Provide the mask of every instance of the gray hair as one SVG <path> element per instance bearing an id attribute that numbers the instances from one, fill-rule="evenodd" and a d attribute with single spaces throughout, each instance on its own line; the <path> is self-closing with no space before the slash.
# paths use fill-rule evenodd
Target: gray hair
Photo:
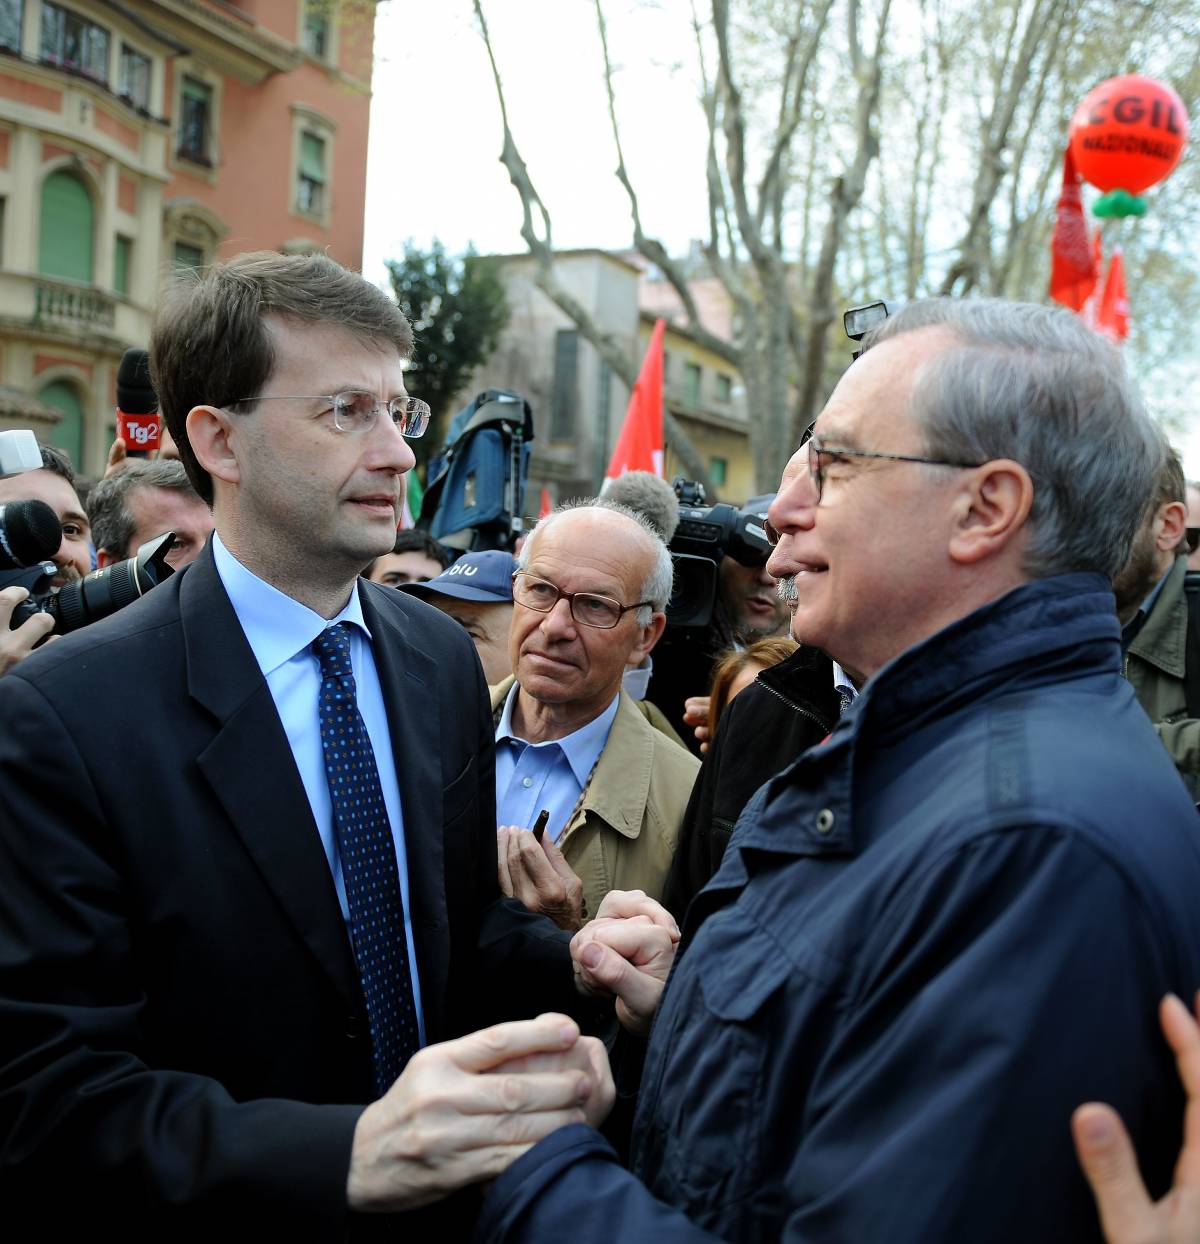
<path id="1" fill-rule="evenodd" d="M 1063 308 L 994 300 L 935 299 L 910 304 L 871 331 L 864 340 L 864 350 L 920 327 L 943 326 L 961 342 L 937 354 L 916 374 L 910 408 L 925 437 L 925 452 L 937 458 L 980 463 L 999 458 L 1015 459 L 1028 470 L 1035 484 L 1024 570 L 1033 579 L 1074 571 L 1097 571 L 1111 579 L 1125 563 L 1162 463 L 1163 445 L 1116 348 L 1085 326 L 1081 318 Z"/>
<path id="2" fill-rule="evenodd" d="M 640 626 L 649 623 L 653 613 L 665 611 L 673 587 L 673 565 L 670 553 L 660 533 L 646 517 L 631 507 L 612 500 L 605 496 L 571 500 L 558 505 L 551 513 L 540 519 L 527 537 L 518 556 L 518 570 L 527 570 L 535 538 L 564 514 L 587 509 L 603 510 L 623 515 L 639 528 L 647 549 L 653 555 L 653 565 L 638 593 L 639 599 L 651 602 L 636 612 L 635 619 Z"/>
<path id="3" fill-rule="evenodd" d="M 657 530 L 664 542 L 669 543 L 679 524 L 679 501 L 672 486 L 649 471 L 626 471 L 606 486 L 602 495 L 605 499 L 624 505 L 644 516 Z"/>
<path id="4" fill-rule="evenodd" d="M 128 507 L 129 499 L 135 490 L 147 487 L 160 488 L 179 492 L 199 499 L 189 480 L 185 465 L 179 460 L 157 460 L 153 461 L 130 461 L 120 470 L 99 482 L 89 493 L 87 508 L 93 541 L 97 549 L 103 549 L 116 558 L 130 556 L 129 544 L 134 534 L 136 523 Z"/>

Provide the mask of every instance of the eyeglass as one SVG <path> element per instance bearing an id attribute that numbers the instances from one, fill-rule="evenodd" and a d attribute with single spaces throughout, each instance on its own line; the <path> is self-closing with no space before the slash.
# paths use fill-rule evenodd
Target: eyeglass
<path id="1" fill-rule="evenodd" d="M 936 459 L 919 456 L 855 450 L 825 445 L 809 434 L 805 439 L 809 445 L 808 472 L 815 498 L 814 505 L 819 504 L 823 494 L 824 474 L 827 468 L 841 458 L 869 459 L 943 466 L 959 469 L 973 469 L 984 464 Z M 773 546 L 778 544 L 781 535 L 767 519 L 764 523 L 764 530 L 768 543 Z"/>
<path id="2" fill-rule="evenodd" d="M 552 612 L 561 598 L 568 601 L 571 614 L 576 622 L 596 629 L 613 629 L 625 613 L 653 604 L 648 601 L 625 605 L 612 598 L 587 592 L 565 593 L 554 584 L 522 571 L 513 573 L 513 598 L 516 603 L 543 614 Z"/>
<path id="3" fill-rule="evenodd" d="M 865 451 L 822 445 L 814 436 L 809 443 L 808 469 L 818 505 L 822 496 L 825 470 L 841 458 L 870 459 L 944 466 L 960 469 L 974 469 L 983 464 L 917 456 Z"/>
<path id="4" fill-rule="evenodd" d="M 431 416 L 431 409 L 423 400 L 413 397 L 393 398 L 382 404 L 376 395 L 365 391 L 349 390 L 331 395 L 273 395 L 239 399 L 228 404 L 232 406 L 269 400 L 317 400 L 329 403 L 334 428 L 342 433 L 363 434 L 373 430 L 380 411 L 385 405 L 393 422 L 405 437 L 411 439 L 420 438 L 427 429 Z"/>

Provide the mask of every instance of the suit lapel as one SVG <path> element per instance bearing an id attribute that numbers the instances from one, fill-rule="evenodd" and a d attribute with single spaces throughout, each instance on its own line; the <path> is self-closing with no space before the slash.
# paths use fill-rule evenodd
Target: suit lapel
<path id="1" fill-rule="evenodd" d="M 444 843 L 442 828 L 442 789 L 445 780 L 437 753 L 431 753 L 427 742 L 440 736 L 436 715 L 441 711 L 436 692 L 436 663 L 429 654 L 416 647 L 406 635 L 404 609 L 410 602 L 392 589 L 374 588 L 360 580 L 360 596 L 365 620 L 371 632 L 374 657 L 383 692 L 400 791 L 410 891 L 410 915 L 417 953 L 420 985 L 427 1034 L 440 1032 L 449 967 L 449 927 L 446 901 Z"/>
<path id="2" fill-rule="evenodd" d="M 211 543 L 189 569 L 179 591 L 190 695 L 216 717 L 218 725 L 211 744 L 196 758 L 199 767 L 283 911 L 315 958 L 352 1008 L 358 1005 L 360 990 L 352 953 L 333 882 L 304 788 L 270 692 L 212 561 Z"/>

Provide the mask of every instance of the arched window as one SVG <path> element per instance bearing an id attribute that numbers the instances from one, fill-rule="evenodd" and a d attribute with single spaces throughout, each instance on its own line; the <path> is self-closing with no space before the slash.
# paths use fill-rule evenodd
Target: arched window
<path id="1" fill-rule="evenodd" d="M 91 195 L 80 178 L 66 170 L 59 170 L 48 176 L 43 183 L 41 198 L 38 271 L 43 274 L 88 283 L 93 281 L 93 254 L 94 210 Z"/>
<path id="2" fill-rule="evenodd" d="M 78 389 L 68 381 L 56 380 L 45 386 L 37 396 L 42 402 L 61 411 L 63 416 L 51 436 L 51 443 L 66 452 L 78 470 L 82 460 L 83 420 L 83 408 Z"/>

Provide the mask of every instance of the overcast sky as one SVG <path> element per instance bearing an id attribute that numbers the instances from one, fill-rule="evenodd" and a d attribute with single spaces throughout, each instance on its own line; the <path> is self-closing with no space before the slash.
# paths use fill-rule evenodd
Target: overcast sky
<path id="1" fill-rule="evenodd" d="M 388 0 L 377 8 L 376 59 L 369 145 L 364 270 L 370 279 L 386 285 L 385 259 L 401 256 L 406 239 L 426 248 L 435 236 L 454 254 L 472 244 L 482 253 L 522 252 L 520 200 L 499 160 L 502 132 L 496 93 L 484 45 L 475 25 L 471 0 Z M 619 248 L 631 244 L 630 214 L 625 193 L 613 175 L 616 159 L 607 109 L 593 0 L 484 0 L 516 142 L 551 216 L 554 246 Z M 605 7 L 625 159 L 639 198 L 645 230 L 677 253 L 708 232 L 704 172 L 706 137 L 697 81 L 689 0 L 611 0 Z M 1176 436 L 1189 478 L 1200 478 L 1200 423 L 1197 419 L 1187 435 Z"/>

